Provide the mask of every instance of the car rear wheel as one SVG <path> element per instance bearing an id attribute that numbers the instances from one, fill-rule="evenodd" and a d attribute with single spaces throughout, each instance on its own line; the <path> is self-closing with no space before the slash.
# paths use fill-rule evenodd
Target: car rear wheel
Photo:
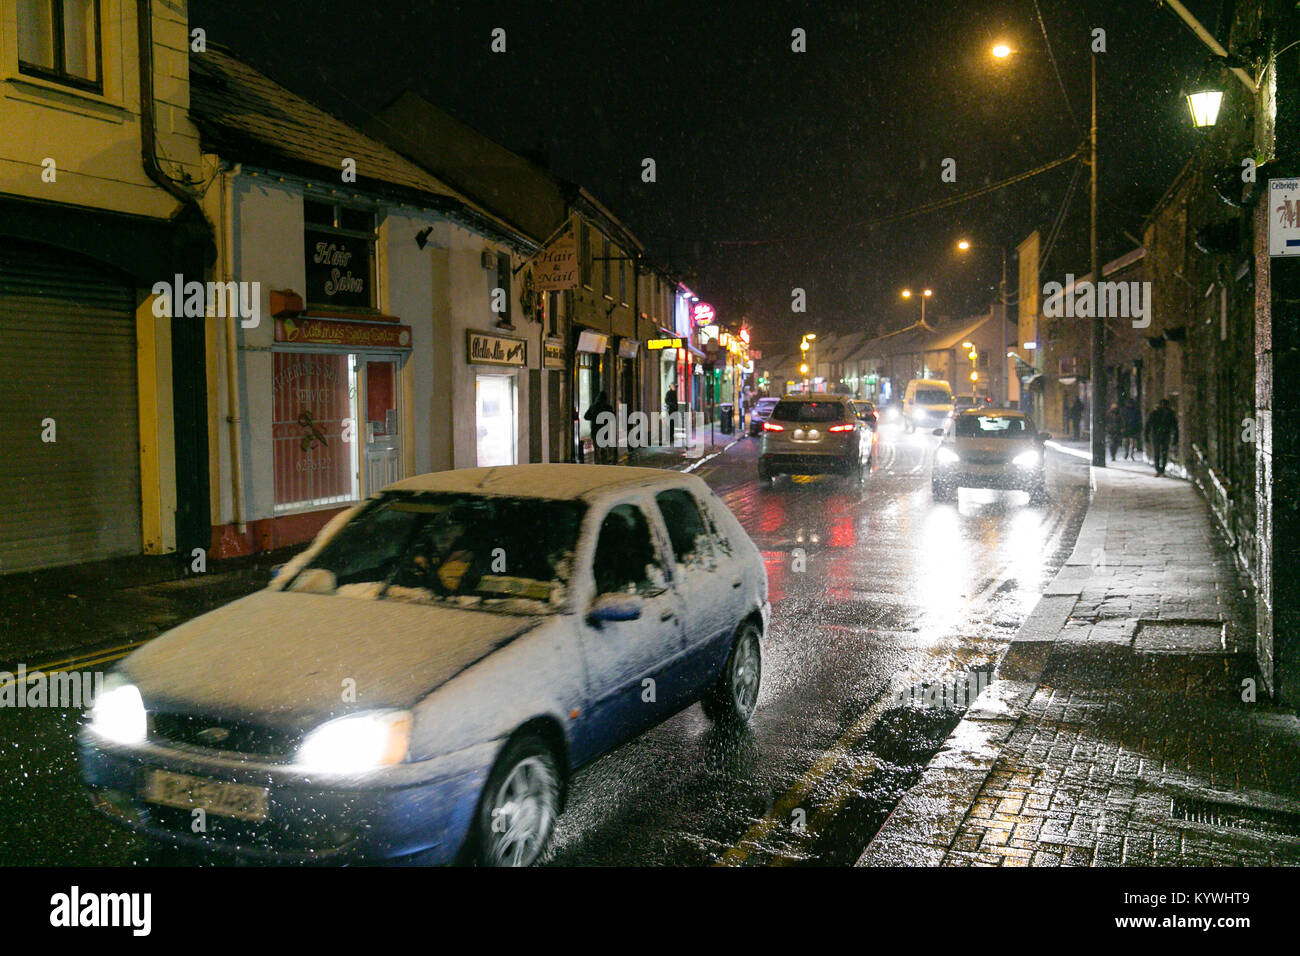
<path id="1" fill-rule="evenodd" d="M 746 621 L 740 628 L 719 680 L 701 701 L 704 712 L 714 724 L 727 728 L 738 728 L 747 723 L 755 709 L 761 683 L 761 649 L 758 627 L 751 621 Z"/>
<path id="2" fill-rule="evenodd" d="M 932 499 L 937 502 L 951 502 L 956 500 L 957 496 L 957 490 L 956 486 L 948 482 L 937 481 L 932 479 Z"/>
<path id="3" fill-rule="evenodd" d="M 491 771 L 481 799 L 476 824 L 474 862 L 486 866 L 530 866 L 539 859 L 549 843 L 560 810 L 562 786 L 559 763 L 552 749 L 541 737 L 528 734 L 516 738 L 507 745 Z"/>

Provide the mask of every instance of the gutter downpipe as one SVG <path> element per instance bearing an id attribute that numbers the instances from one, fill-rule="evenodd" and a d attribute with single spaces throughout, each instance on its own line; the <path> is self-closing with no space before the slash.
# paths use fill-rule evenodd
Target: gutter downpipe
<path id="1" fill-rule="evenodd" d="M 243 470 L 241 433 L 242 421 L 239 391 L 238 352 L 239 333 L 236 323 L 235 309 L 226 309 L 225 326 L 228 415 L 231 467 L 231 485 L 232 517 L 239 535 L 245 534 L 247 529 L 243 491 Z M 232 168 L 221 173 L 222 257 L 222 277 L 225 282 L 232 282 L 234 274 L 233 263 L 234 236 L 233 195 L 230 182 L 242 172 L 242 164 L 235 164 Z"/>
<path id="2" fill-rule="evenodd" d="M 159 165 L 156 154 L 156 130 L 153 112 L 154 99 L 151 0 L 136 0 L 139 75 L 142 163 L 147 176 L 182 205 L 181 213 L 189 211 L 211 228 L 211 224 L 194 196 L 166 175 Z M 242 490 L 242 452 L 239 441 L 238 370 L 234 321 L 233 316 L 226 317 L 227 359 L 232 455 L 232 499 L 235 521 L 240 534 L 246 531 Z M 223 174 L 221 197 L 225 222 L 221 237 L 224 278 L 231 277 L 230 250 L 233 243 L 227 176 Z"/>

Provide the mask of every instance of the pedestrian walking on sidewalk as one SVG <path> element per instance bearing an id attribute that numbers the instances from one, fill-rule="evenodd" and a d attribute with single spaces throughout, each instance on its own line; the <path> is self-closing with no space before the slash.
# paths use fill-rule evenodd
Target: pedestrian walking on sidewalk
<path id="1" fill-rule="evenodd" d="M 1131 398 L 1126 398 L 1121 409 L 1121 414 L 1124 426 L 1123 441 L 1126 460 L 1132 460 L 1135 449 L 1142 440 L 1142 421 L 1141 414 L 1136 402 Z"/>
<path id="2" fill-rule="evenodd" d="M 594 450 L 594 459 L 596 464 L 617 464 L 617 438 L 614 434 L 615 413 L 605 390 L 601 390 L 583 417 L 591 424 L 591 433 Z M 607 412 L 609 417 L 603 417 Z"/>
<path id="3" fill-rule="evenodd" d="M 1118 404 L 1111 404 L 1105 419 L 1105 436 L 1112 461 L 1116 460 L 1117 453 L 1121 442 L 1124 428 L 1123 417 L 1119 408 Z"/>
<path id="4" fill-rule="evenodd" d="M 1073 440 L 1079 440 L 1081 436 L 1081 425 L 1083 414 L 1085 409 L 1080 397 L 1076 396 L 1073 403 L 1069 409 L 1069 421 Z"/>
<path id="5" fill-rule="evenodd" d="M 1153 461 L 1156 475 L 1164 475 L 1167 464 L 1170 448 L 1177 446 L 1179 434 L 1177 418 L 1168 398 L 1163 398 L 1148 418 L 1146 425 L 1146 435 L 1153 448 Z"/>
<path id="6" fill-rule="evenodd" d="M 669 445 L 675 445 L 676 441 L 676 417 L 678 410 L 678 398 L 676 390 L 674 386 L 670 386 L 665 396 L 665 409 L 667 413 L 669 422 Z"/>

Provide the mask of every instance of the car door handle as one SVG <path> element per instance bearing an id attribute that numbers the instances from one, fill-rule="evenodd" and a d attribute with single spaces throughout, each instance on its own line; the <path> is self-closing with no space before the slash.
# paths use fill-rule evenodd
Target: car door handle
<path id="1" fill-rule="evenodd" d="M 742 579 L 734 579 L 731 585 L 734 588 L 740 588 L 743 582 Z"/>
<path id="2" fill-rule="evenodd" d="M 669 610 L 661 613 L 660 618 L 661 621 L 666 621 L 676 619 L 677 616 L 675 612 Z"/>

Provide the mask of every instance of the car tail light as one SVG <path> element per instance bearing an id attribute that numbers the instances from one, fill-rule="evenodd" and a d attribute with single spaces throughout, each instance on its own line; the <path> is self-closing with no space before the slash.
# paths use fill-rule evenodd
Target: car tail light
<path id="1" fill-rule="evenodd" d="M 780 425 L 769 422 L 764 422 L 763 427 L 765 431 L 773 431 L 775 432 L 784 431 L 784 427 Z"/>
<path id="2" fill-rule="evenodd" d="M 835 433 L 850 432 L 854 430 L 855 426 L 847 423 L 845 424 L 835 425 L 830 427 L 828 431 Z"/>

